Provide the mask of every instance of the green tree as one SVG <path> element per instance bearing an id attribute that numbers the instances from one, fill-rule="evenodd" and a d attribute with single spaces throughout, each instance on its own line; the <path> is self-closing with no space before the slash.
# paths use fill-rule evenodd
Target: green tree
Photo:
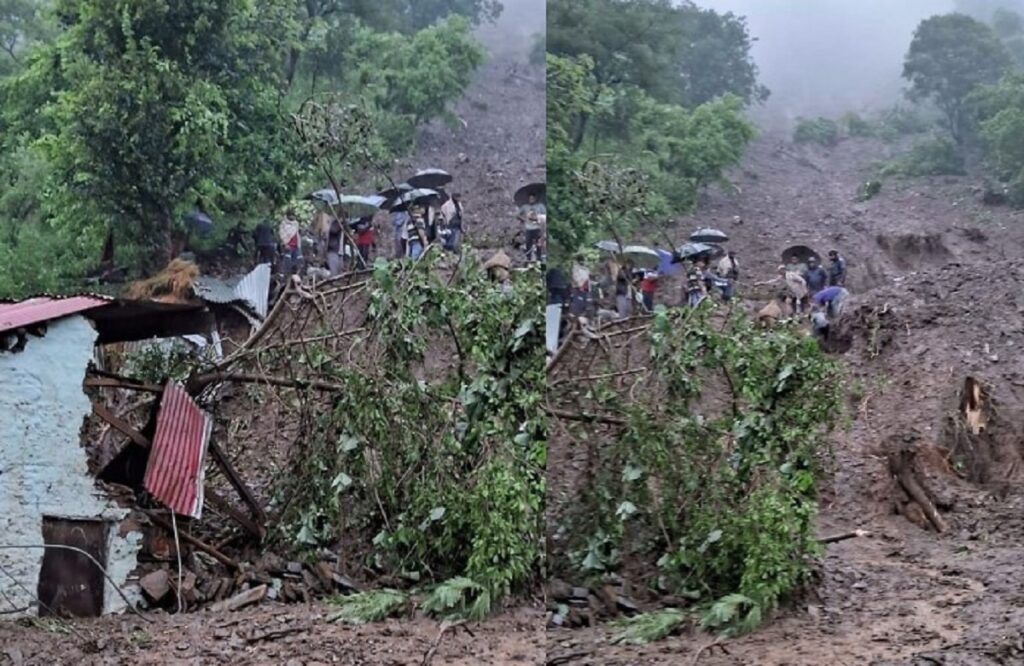
<path id="1" fill-rule="evenodd" d="M 1010 56 L 991 28 L 963 14 L 948 14 L 929 18 L 919 24 L 904 62 L 903 77 L 911 82 L 910 95 L 914 100 L 931 99 L 944 114 L 948 129 L 959 144 L 963 142 L 968 119 L 966 101 L 969 94 L 979 85 L 997 81 L 1010 66 Z"/>
<path id="2" fill-rule="evenodd" d="M 551 0 L 548 4 L 548 52 L 564 56 L 589 55 L 594 61 L 594 75 L 602 84 L 634 84 L 659 101 L 691 106 L 705 102 L 727 93 L 737 95 L 748 104 L 766 99 L 769 91 L 757 82 L 757 68 L 750 55 L 751 40 L 744 18 L 699 8 L 688 2 L 677 6 L 667 0 Z"/>
<path id="3" fill-rule="evenodd" d="M 230 211 L 237 213 L 278 205 L 290 197 L 299 173 L 289 126 L 278 110 L 278 55 L 291 28 L 284 17 L 285 4 L 262 3 L 258 11 L 244 0 L 179 3 L 132 0 L 63 0 L 56 7 L 64 30 L 56 42 L 35 54 L 27 70 L 8 89 L 8 99 L 21 98 L 14 127 L 36 135 L 35 145 L 54 168 L 50 185 L 67 218 L 85 202 L 94 214 L 115 222 L 125 237 L 151 250 L 149 256 L 161 262 L 171 255 L 180 214 L 202 200 L 210 212 Z M 36 124 L 25 104 L 38 105 L 43 127 Z"/>
<path id="4" fill-rule="evenodd" d="M 47 26 L 42 16 L 47 6 L 43 0 L 0 0 L 0 76 L 10 73 L 20 68 L 27 50 L 35 43 L 47 35 Z"/>
<path id="5" fill-rule="evenodd" d="M 979 133 L 988 163 L 999 179 L 1010 184 L 1010 199 L 1015 206 L 1024 207 L 1024 74 L 1016 73 L 1004 77 L 1000 84 L 980 87 L 972 96 L 972 105 L 975 110 Z"/>

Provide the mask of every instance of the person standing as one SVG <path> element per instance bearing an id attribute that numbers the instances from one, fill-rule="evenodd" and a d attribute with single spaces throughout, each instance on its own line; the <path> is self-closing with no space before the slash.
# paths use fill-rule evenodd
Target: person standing
<path id="1" fill-rule="evenodd" d="M 406 227 L 409 220 L 409 216 L 408 211 L 395 211 L 391 212 L 390 216 L 394 234 L 394 258 L 400 258 L 405 257 L 407 253 L 407 234 Z"/>
<path id="2" fill-rule="evenodd" d="M 734 251 L 729 251 L 719 262 L 717 268 L 718 275 L 722 278 L 732 281 L 738 280 L 739 272 L 738 262 Z"/>
<path id="3" fill-rule="evenodd" d="M 277 242 L 275 241 L 273 229 L 267 222 L 260 222 L 256 227 L 253 233 L 256 249 L 256 264 L 273 264 L 275 258 Z"/>
<path id="4" fill-rule="evenodd" d="M 358 258 L 363 268 L 368 268 L 372 262 L 372 257 L 373 251 L 376 246 L 375 231 L 371 215 L 366 217 L 360 218 L 355 227 L 356 232 L 355 239 L 358 254 Z"/>
<path id="5" fill-rule="evenodd" d="M 808 257 L 807 264 L 807 268 L 803 273 L 802 277 L 804 278 L 809 293 L 816 293 L 828 286 L 829 280 L 829 276 L 825 269 L 819 265 L 817 257 Z"/>
<path id="6" fill-rule="evenodd" d="M 295 211 L 289 207 L 279 225 L 278 234 L 285 260 L 282 273 L 289 275 L 298 271 L 302 257 L 301 240 L 298 222 L 295 218 Z"/>
<path id="7" fill-rule="evenodd" d="M 802 275 L 794 271 L 790 271 L 785 265 L 778 266 L 778 277 L 768 280 L 756 283 L 755 286 L 763 286 L 777 284 L 784 286 L 787 298 L 792 304 L 794 311 L 803 313 L 808 293 L 806 282 Z"/>
<path id="8" fill-rule="evenodd" d="M 411 210 L 408 221 L 406 225 L 407 248 L 408 248 L 407 256 L 415 260 L 421 256 L 427 244 L 426 235 L 426 223 L 424 217 L 424 210 L 420 207 L 416 207 Z"/>
<path id="9" fill-rule="evenodd" d="M 546 215 L 546 208 L 544 204 L 538 201 L 534 194 L 530 194 L 527 199 L 527 203 L 519 206 L 518 218 L 523 225 L 525 236 L 525 250 L 528 261 L 534 261 L 539 254 L 542 232 L 541 215 Z"/>
<path id="10" fill-rule="evenodd" d="M 632 285 L 628 276 L 628 267 L 620 267 L 618 270 L 614 279 L 615 289 L 616 310 L 619 318 L 627 318 L 632 315 L 633 307 L 633 292 Z"/>
<path id="11" fill-rule="evenodd" d="M 640 290 L 642 298 L 642 302 L 646 312 L 653 313 L 654 307 L 654 299 L 658 282 L 658 275 L 656 271 L 650 270 L 643 271 L 640 283 Z"/>
<path id="12" fill-rule="evenodd" d="M 836 286 L 845 287 L 847 272 L 845 259 L 834 249 L 829 251 L 828 255 L 830 260 L 829 275 L 829 286 Z"/>
<path id="13" fill-rule="evenodd" d="M 341 222 L 332 215 L 328 224 L 326 246 L 326 262 L 331 276 L 336 276 L 340 274 L 342 268 L 341 255 L 341 251 L 343 239 L 343 230 Z"/>
<path id="14" fill-rule="evenodd" d="M 445 245 L 445 249 L 454 252 L 458 252 L 460 247 L 463 230 L 463 208 L 461 194 L 456 192 L 442 207 L 442 211 L 447 221 L 448 234 Z"/>

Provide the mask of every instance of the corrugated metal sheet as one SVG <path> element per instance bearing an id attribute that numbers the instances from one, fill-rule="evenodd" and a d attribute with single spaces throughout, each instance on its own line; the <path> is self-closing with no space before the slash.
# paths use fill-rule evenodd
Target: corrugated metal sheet
<path id="1" fill-rule="evenodd" d="M 252 271 L 236 282 L 204 277 L 196 279 L 193 284 L 193 289 L 198 297 L 208 302 L 223 304 L 228 304 L 240 302 L 244 304 L 262 319 L 266 317 L 268 309 L 268 299 L 271 273 L 270 264 L 260 264 Z"/>
<path id="2" fill-rule="evenodd" d="M 0 332 L 11 330 L 63 317 L 107 305 L 114 300 L 97 295 L 80 295 L 67 297 L 39 296 L 20 301 L 8 303 L 0 303 Z"/>
<path id="3" fill-rule="evenodd" d="M 263 320 L 268 314 L 268 300 L 271 276 L 271 264 L 261 264 L 244 277 L 235 288 L 235 292 L 241 300 L 250 305 L 256 314 Z"/>
<path id="4" fill-rule="evenodd" d="M 213 422 L 193 401 L 180 385 L 174 382 L 168 382 L 163 393 L 155 432 L 144 478 L 144 487 L 156 498 L 177 514 L 200 518 L 203 504 L 204 460 Z"/>

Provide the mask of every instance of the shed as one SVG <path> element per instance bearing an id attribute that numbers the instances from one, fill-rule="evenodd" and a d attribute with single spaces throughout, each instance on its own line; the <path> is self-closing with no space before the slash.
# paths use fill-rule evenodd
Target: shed
<path id="1" fill-rule="evenodd" d="M 80 616 L 92 616 L 124 610 L 126 603 L 82 550 L 97 561 L 122 589 L 135 569 L 142 540 L 141 526 L 130 518 L 131 509 L 119 502 L 114 494 L 90 475 L 82 439 L 83 423 L 94 407 L 82 387 L 97 344 L 205 332 L 211 327 L 212 315 L 204 306 L 131 301 L 92 294 L 67 297 L 42 296 L 15 302 L 0 303 L 0 414 L 0 546 L 0 611 L 9 616 L 58 613 Z M 125 591 L 130 599 L 139 593 L 129 585 Z"/>

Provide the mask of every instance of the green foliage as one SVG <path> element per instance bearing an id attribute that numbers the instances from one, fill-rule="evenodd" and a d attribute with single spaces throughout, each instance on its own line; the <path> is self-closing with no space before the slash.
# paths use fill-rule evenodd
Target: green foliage
<path id="1" fill-rule="evenodd" d="M 407 606 L 409 599 L 407 595 L 396 590 L 384 588 L 345 596 L 334 597 L 328 602 L 340 609 L 328 617 L 328 622 L 335 622 L 339 621 L 350 624 L 361 624 L 379 621 L 397 614 Z"/>
<path id="2" fill-rule="evenodd" d="M 1009 199 L 1014 206 L 1024 207 L 1024 74 L 1010 74 L 996 85 L 980 87 L 972 97 L 980 137 L 987 161 L 998 179 L 1009 184 Z"/>
<path id="3" fill-rule="evenodd" d="M 48 37 L 49 30 L 42 16 L 48 3 L 37 0 L 0 0 L 0 76 L 12 73 L 22 66 L 25 54 L 38 42 Z"/>
<path id="4" fill-rule="evenodd" d="M 421 609 L 428 614 L 449 619 L 460 619 L 483 620 L 491 611 L 491 594 L 489 589 L 467 578 L 457 577 L 435 586 L 420 604 Z"/>
<path id="5" fill-rule="evenodd" d="M 329 362 L 327 353 L 312 350 L 305 363 L 345 389 L 334 393 L 331 408 L 318 410 L 310 431 L 299 441 L 293 467 L 282 481 L 281 496 L 289 498 L 278 533 L 297 548 L 313 548 L 343 539 L 372 545 L 364 564 L 389 573 L 426 581 L 469 580 L 483 589 L 468 602 L 473 614 L 534 581 L 541 563 L 546 421 L 542 406 L 544 382 L 540 276 L 534 271 L 516 274 L 508 294 L 489 280 L 475 261 L 465 258 L 450 281 L 441 276 L 429 258 L 393 270 L 382 261 L 375 268 L 368 317 L 374 324 L 375 364 L 366 370 Z M 443 371 L 427 380 L 418 376 L 425 359 L 443 356 Z M 451 585 L 437 592 L 445 596 Z"/>
<path id="6" fill-rule="evenodd" d="M 125 354 L 121 360 L 121 373 L 125 376 L 139 381 L 151 383 L 163 383 L 170 379 L 184 381 L 198 362 L 199 356 L 189 344 L 179 339 L 157 340 L 139 351 Z"/>
<path id="7" fill-rule="evenodd" d="M 551 554 L 555 566 L 584 571 L 585 555 L 595 535 L 623 553 L 622 559 L 642 568 L 656 564 L 661 575 L 652 583 L 667 591 L 725 604 L 711 609 L 741 630 L 753 626 L 808 578 L 809 556 L 818 552 L 813 523 L 819 465 L 825 450 L 823 435 L 836 423 L 841 403 L 838 366 L 823 355 L 814 341 L 787 327 L 764 332 L 742 316 L 712 322 L 709 309 L 687 312 L 658 309 L 650 334 L 650 367 L 658 369 L 644 381 L 644 391 L 658 400 L 632 401 L 627 392 L 596 384 L 587 394 L 593 411 L 625 419 L 623 429 L 610 437 L 580 432 L 574 435 L 578 442 L 600 437 L 593 454 L 595 466 L 578 502 L 568 509 L 565 549 Z M 703 391 L 710 385 L 716 396 L 709 404 Z M 750 601 L 750 609 L 735 602 L 737 594 Z"/>
<path id="8" fill-rule="evenodd" d="M 611 642 L 639 645 L 658 641 L 670 635 L 676 631 L 686 622 L 687 614 L 679 609 L 669 608 L 646 613 L 615 621 L 611 623 L 622 630 Z"/>
<path id="9" fill-rule="evenodd" d="M 725 169 L 737 162 L 754 134 L 753 126 L 743 116 L 742 100 L 729 95 L 690 109 L 658 102 L 634 86 L 609 86 L 599 83 L 594 73 L 594 61 L 587 55 L 575 59 L 549 55 L 547 69 L 548 140 L 547 145 L 547 168 L 551 214 L 548 225 L 552 259 L 561 260 L 575 253 L 578 249 L 601 236 L 626 234 L 647 218 L 693 209 L 700 187 L 722 178 Z"/>
<path id="10" fill-rule="evenodd" d="M 876 126 L 855 112 L 849 112 L 840 117 L 840 123 L 843 127 L 848 135 L 852 137 L 871 137 L 876 135 Z"/>
<path id="11" fill-rule="evenodd" d="M 730 13 L 723 14 L 688 3 L 675 6 L 661 0 L 550 0 L 547 4 L 548 53 L 573 59 L 588 54 L 594 61 L 596 79 L 606 85 L 619 84 L 636 86 L 659 102 L 695 107 L 725 94 L 737 95 L 747 104 L 766 100 L 769 91 L 757 82 L 757 69 L 750 55 L 752 41 L 744 18 Z"/>
<path id="12" fill-rule="evenodd" d="M 62 222 L 81 225 L 89 214 L 116 222 L 124 235 L 165 260 L 169 255 L 180 215 L 202 199 L 211 211 L 244 210 L 261 201 L 282 202 L 290 196 L 297 170 L 287 128 L 277 114 L 276 74 L 272 55 L 280 49 L 282 26 L 266 27 L 263 14 L 244 1 L 191 3 L 180 7 L 158 2 L 63 0 L 57 7 L 65 30 L 57 40 L 34 53 L 26 70 L 9 83 L 4 97 L 13 104 L 7 111 L 15 130 L 26 133 L 53 169 L 49 184 Z"/>
<path id="13" fill-rule="evenodd" d="M 944 114 L 947 128 L 958 143 L 964 140 L 968 121 L 967 98 L 978 85 L 995 82 L 1011 67 L 1010 55 L 990 27 L 963 14 L 937 15 L 922 21 L 916 30 L 904 62 L 903 77 L 910 81 L 910 96 L 916 100 L 931 99 Z"/>
<path id="14" fill-rule="evenodd" d="M 812 119 L 798 118 L 794 134 L 794 143 L 815 143 L 825 146 L 833 146 L 839 143 L 839 127 L 836 121 L 823 117 Z"/>
<path id="15" fill-rule="evenodd" d="M 756 628 L 762 621 L 762 608 L 755 600 L 741 594 L 730 594 L 723 597 L 710 606 L 707 611 L 701 619 L 701 625 L 706 629 L 724 629 L 726 634 L 736 634 L 748 632 Z"/>
<path id="16" fill-rule="evenodd" d="M 882 176 L 917 176 L 962 175 L 964 171 L 964 160 L 959 146 L 953 141 L 945 137 L 936 137 L 929 140 L 915 144 L 906 156 L 883 166 L 880 172 Z"/>

